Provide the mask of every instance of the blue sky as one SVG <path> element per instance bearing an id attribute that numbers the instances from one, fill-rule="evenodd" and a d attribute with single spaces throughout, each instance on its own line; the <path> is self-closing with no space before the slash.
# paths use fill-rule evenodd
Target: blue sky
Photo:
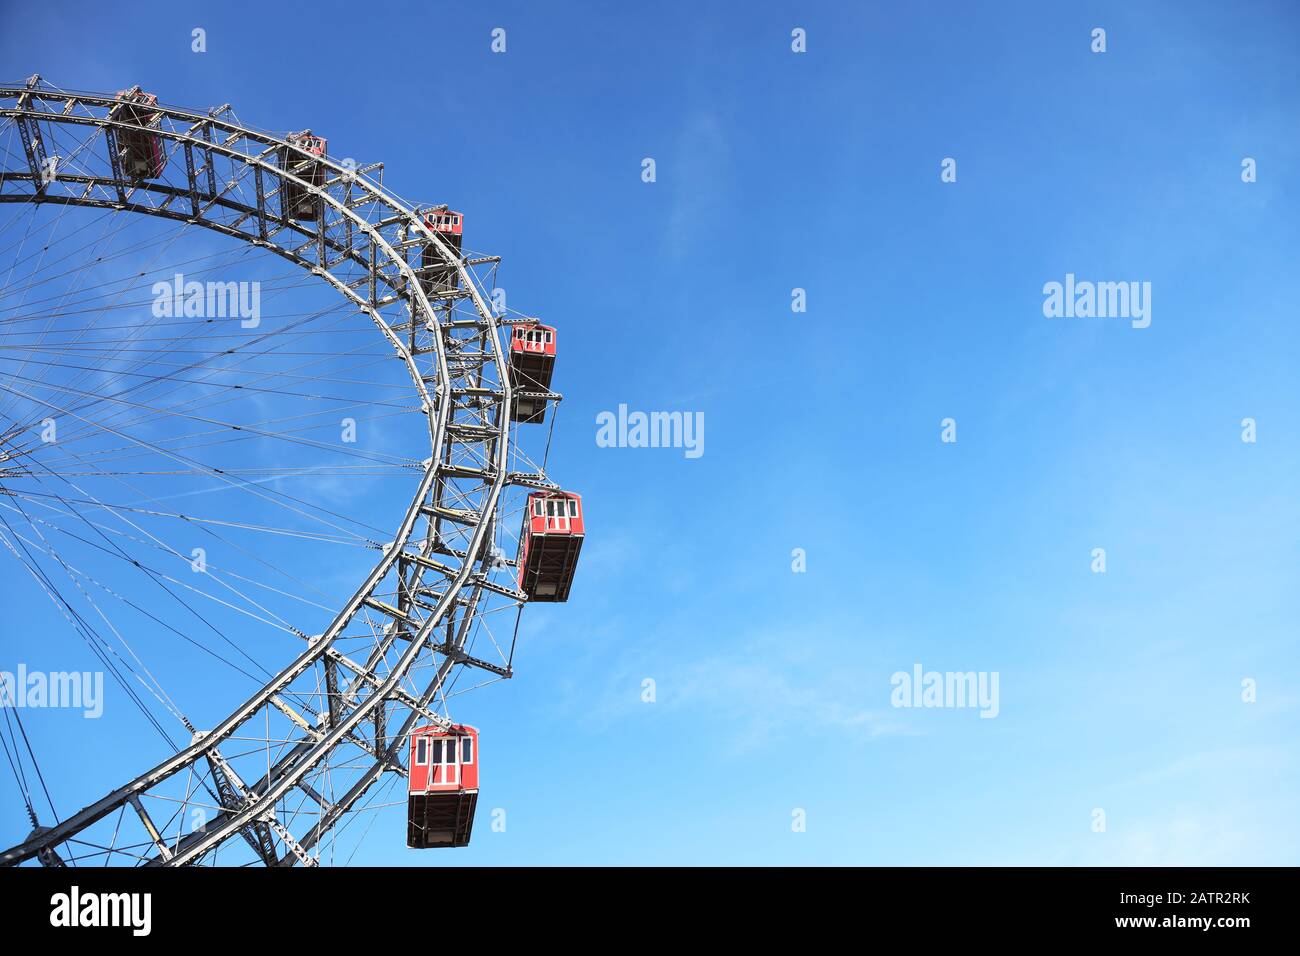
<path id="1" fill-rule="evenodd" d="M 556 387 L 565 394 L 551 457 L 553 475 L 585 497 L 589 536 L 570 603 L 528 609 L 515 679 L 464 699 L 458 717 L 483 729 L 480 814 L 473 846 L 450 854 L 408 853 L 400 807 L 380 816 L 354 862 L 405 865 L 524 863 L 1289 864 L 1299 863 L 1300 634 L 1300 395 L 1296 297 L 1300 100 L 1295 63 L 1300 18 L 1288 3 L 795 5 L 437 4 L 263 8 L 260 19 L 208 4 L 142 2 L 128 20 L 104 4 L 22 7 L 23 29 L 0 34 L 0 77 L 19 81 L 34 71 L 66 89 L 115 90 L 138 83 L 174 105 L 232 104 L 245 123 L 327 134 L 332 154 L 385 163 L 385 184 L 399 195 L 465 211 L 468 247 L 501 255 L 509 304 L 560 327 Z M 1070 274 L 1086 280 L 1151 282 L 1151 323 L 1043 316 L 1043 285 Z M 706 451 L 596 447 L 596 415 L 619 407 L 704 413 Z M 1001 710 L 891 708 L 891 674 L 925 670 L 998 672 Z M 129 738 L 95 746 L 104 791 L 145 767 Z M 0 828 L 7 845 L 26 833 L 21 818 Z M 507 53 L 489 51 L 492 28 L 507 30 Z M 207 53 L 190 52 L 192 28 L 207 30 Z M 807 53 L 790 51 L 793 28 L 807 29 Z M 943 158 L 957 159 L 957 182 L 940 182 Z M 791 312 L 791 289 L 806 289 L 807 312 Z M 1090 52 L 1093 28 L 1106 29 L 1107 52 Z M 1243 157 L 1257 160 L 1257 182 L 1241 181 Z M 957 442 L 940 441 L 942 419 L 956 420 Z M 1106 573 L 1091 571 L 1093 548 L 1106 549 Z M 641 181 L 643 158 L 655 158 L 657 181 Z M 488 826 L 495 807 L 506 809 L 505 833 Z M 791 572 L 794 548 L 805 549 L 807 571 Z M 1257 701 L 1241 701 L 1245 678 L 1257 681 Z M 1241 441 L 1246 417 L 1258 423 L 1255 443 Z M 792 832 L 793 810 L 806 810 L 806 832 Z"/>

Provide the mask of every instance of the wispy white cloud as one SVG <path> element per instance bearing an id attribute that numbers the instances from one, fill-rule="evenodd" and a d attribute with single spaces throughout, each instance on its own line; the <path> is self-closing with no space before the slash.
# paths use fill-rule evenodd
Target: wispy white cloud
<path id="1" fill-rule="evenodd" d="M 1072 818 L 1079 824 L 1070 837 L 1044 840 L 1034 831 L 1019 831 L 1012 843 L 1019 845 L 1005 858 L 986 860 L 997 865 L 1115 866 L 1187 866 L 1294 865 L 1300 846 L 1300 830 L 1294 823 L 1295 796 L 1290 775 L 1294 759 L 1286 749 L 1274 746 L 1255 746 L 1188 753 L 1099 789 L 1092 799 L 1105 814 L 1105 831 L 1091 831 L 1093 807 L 1078 806 Z"/>
<path id="2" fill-rule="evenodd" d="M 1183 805 L 1133 822 L 1114 821 L 1106 834 L 1094 834 L 1082 855 L 1065 862 L 1078 865 L 1117 866 L 1198 866 L 1263 865 L 1271 863 L 1294 862 L 1295 836 L 1280 833 L 1275 816 L 1241 812 L 1244 808 L 1235 805 L 1217 812 L 1202 806 Z"/>
<path id="3" fill-rule="evenodd" d="M 678 260 L 686 258 L 703 226 L 715 220 L 725 208 L 734 166 L 732 151 L 718 117 L 711 112 L 697 111 L 687 117 L 681 128 L 667 167 L 657 168 L 658 183 L 668 187 L 671 197 L 666 222 L 665 238 L 668 254 Z"/>
<path id="4" fill-rule="evenodd" d="M 711 738 L 740 752 L 803 735 L 834 735 L 860 742 L 887 735 L 914 735 L 920 733 L 888 707 L 888 684 L 868 674 L 862 665 L 828 669 L 823 662 L 835 656 L 822 647 L 817 654 L 807 652 L 808 635 L 767 633 L 727 642 L 723 649 L 697 656 L 673 656 L 666 664 L 649 662 L 643 655 L 626 656 L 601 681 L 608 690 L 593 706 L 606 722 L 626 718 L 640 703 L 641 684 L 647 677 L 655 681 L 656 705 L 687 718 L 708 723 Z M 592 707 L 589 691 L 582 692 L 583 707 Z"/>
<path id="5" fill-rule="evenodd" d="M 707 716 L 717 728 L 729 733 L 732 745 L 740 749 L 752 749 L 780 739 L 811 733 L 833 733 L 859 740 L 882 736 L 917 733 L 887 708 L 867 706 L 884 696 L 871 693 L 868 683 L 848 673 L 818 674 L 799 664 L 793 655 L 745 654 L 720 655 L 687 664 L 680 673 L 672 674 L 660 685 L 663 704 Z"/>

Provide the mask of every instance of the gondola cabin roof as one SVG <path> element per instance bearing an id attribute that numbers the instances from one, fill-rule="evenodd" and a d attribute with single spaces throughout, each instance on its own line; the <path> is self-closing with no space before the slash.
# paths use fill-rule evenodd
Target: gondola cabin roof
<path id="1" fill-rule="evenodd" d="M 411 736 L 419 735 L 442 736 L 460 736 L 467 735 L 478 736 L 479 729 L 469 725 L 457 724 L 448 729 L 436 724 L 432 724 L 414 728 L 409 732 Z"/>

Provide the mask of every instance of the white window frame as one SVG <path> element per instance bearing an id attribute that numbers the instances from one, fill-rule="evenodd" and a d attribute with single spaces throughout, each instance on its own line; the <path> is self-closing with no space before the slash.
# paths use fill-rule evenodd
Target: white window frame
<path id="1" fill-rule="evenodd" d="M 453 746 L 444 746 L 441 766 L 443 770 L 441 784 L 460 785 L 462 778 L 460 756 L 460 748 L 459 739 L 452 737 L 444 737 L 444 741 Z M 450 778 L 454 775 L 454 779 Z"/>

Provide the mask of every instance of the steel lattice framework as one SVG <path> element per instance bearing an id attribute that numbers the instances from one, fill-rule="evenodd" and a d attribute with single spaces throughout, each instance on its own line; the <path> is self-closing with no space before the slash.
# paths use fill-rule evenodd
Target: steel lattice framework
<path id="1" fill-rule="evenodd" d="M 199 226 L 281 256 L 317 277 L 371 319 L 406 370 L 425 417 L 430 451 L 392 541 L 372 543 L 378 559 L 323 633 L 303 636 L 302 652 L 224 719 L 205 731 L 193 728 L 190 745 L 54 826 L 38 826 L 26 841 L 0 854 L 0 862 L 60 865 L 69 857 L 145 866 L 243 861 L 271 865 L 315 864 L 320 841 L 385 773 L 404 774 L 405 742 L 412 726 L 450 723 L 431 705 L 456 668 L 475 667 L 509 678 L 510 656 L 496 664 L 470 656 L 466 643 L 486 609 L 519 608 L 527 599 L 514 582 L 516 561 L 495 546 L 503 489 L 555 489 L 540 467 L 512 472 L 510 409 L 515 395 L 501 338 L 517 320 L 497 316 L 488 304 L 481 272 L 496 267 L 494 257 L 463 257 L 427 228 L 420 212 L 384 190 L 373 166 L 359 170 L 325 157 L 323 186 L 297 179 L 276 162 L 287 140 L 240 124 L 227 105 L 204 114 L 159 105 L 156 129 L 170 159 L 163 175 L 153 180 L 130 180 L 120 168 L 116 141 L 126 127 L 115 96 L 53 90 L 34 81 L 23 87 L 0 88 L 0 131 L 17 127 L 26 163 L 7 161 L 0 173 L 0 203 L 59 204 L 131 213 Z M 428 295 L 419 280 L 420 254 L 431 246 L 459 275 L 459 289 Z M 321 211 L 314 223 L 286 216 L 278 198 L 285 179 L 319 197 Z M 354 659 L 336 646 L 347 628 L 363 618 L 373 623 L 376 640 L 366 659 Z M 185 833 L 181 822 L 193 807 L 204 807 L 207 825 Z M 253 737 L 267 741 L 259 752 L 235 754 L 231 740 Z M 51 178 L 46 143 L 78 144 L 62 150 Z M 314 784 L 325 763 L 331 764 L 329 793 Z M 320 701 L 319 713 L 301 706 L 306 700 Z M 408 685 L 416 672 L 425 674 L 414 691 Z"/>

